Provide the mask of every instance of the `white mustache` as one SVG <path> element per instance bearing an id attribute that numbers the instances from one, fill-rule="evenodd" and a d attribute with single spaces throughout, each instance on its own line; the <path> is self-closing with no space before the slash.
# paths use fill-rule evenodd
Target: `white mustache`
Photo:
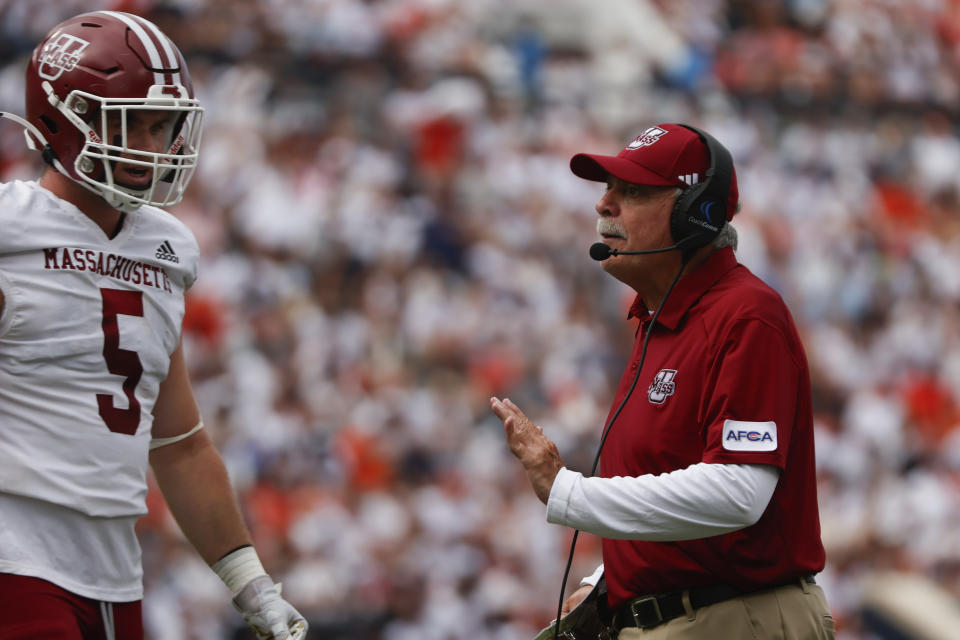
<path id="1" fill-rule="evenodd" d="M 617 223 L 609 218 L 602 217 L 597 219 L 596 227 L 597 233 L 603 236 L 616 236 L 626 240 L 626 234 L 624 229 Z"/>

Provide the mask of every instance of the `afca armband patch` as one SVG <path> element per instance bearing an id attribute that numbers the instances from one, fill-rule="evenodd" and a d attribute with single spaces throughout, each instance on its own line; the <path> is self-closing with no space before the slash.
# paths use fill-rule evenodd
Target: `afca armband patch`
<path id="1" fill-rule="evenodd" d="M 777 447 L 777 434 L 776 423 L 772 421 L 763 422 L 738 421 L 729 419 L 724 422 L 722 436 L 723 448 L 732 451 L 755 451 L 760 452 L 775 451 Z"/>

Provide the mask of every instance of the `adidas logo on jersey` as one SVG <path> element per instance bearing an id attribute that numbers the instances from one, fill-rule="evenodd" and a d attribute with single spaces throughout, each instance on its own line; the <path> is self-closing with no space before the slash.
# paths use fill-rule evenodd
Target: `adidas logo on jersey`
<path id="1" fill-rule="evenodd" d="M 158 248 L 155 255 L 157 259 L 169 261 L 175 263 L 179 263 L 179 258 L 176 254 L 172 246 L 168 240 L 165 240 Z"/>

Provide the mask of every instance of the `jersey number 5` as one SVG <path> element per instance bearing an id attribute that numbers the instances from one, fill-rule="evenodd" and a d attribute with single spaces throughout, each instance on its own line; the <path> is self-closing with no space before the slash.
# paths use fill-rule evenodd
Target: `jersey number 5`
<path id="1" fill-rule="evenodd" d="M 110 431 L 130 435 L 135 434 L 139 425 L 140 413 L 140 404 L 135 396 L 135 391 L 144 370 L 137 352 L 119 348 L 119 340 L 118 315 L 143 316 L 142 292 L 136 291 L 100 288 L 103 305 L 102 329 L 105 336 L 103 353 L 109 373 L 126 377 L 121 387 L 128 400 L 128 409 L 115 408 L 113 394 L 96 394 L 99 414 Z"/>

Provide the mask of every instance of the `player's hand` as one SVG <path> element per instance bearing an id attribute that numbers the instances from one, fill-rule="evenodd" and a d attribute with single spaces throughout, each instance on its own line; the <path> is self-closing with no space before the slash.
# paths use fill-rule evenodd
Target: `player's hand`
<path id="1" fill-rule="evenodd" d="M 256 633 L 258 640 L 301 640 L 305 638 L 308 625 L 304 617 L 280 596 L 281 586 L 274 583 L 268 575 L 261 575 L 249 582 L 237 595 L 233 600 L 234 606 L 242 613 L 244 620 Z"/>
<path id="2" fill-rule="evenodd" d="M 543 434 L 542 429 L 531 422 L 515 403 L 508 399 L 501 400 L 493 396 L 490 400 L 492 410 L 503 422 L 508 445 L 512 453 L 519 459 L 538 498 L 546 504 L 556 476 L 560 469 L 564 466 L 555 444 Z"/>
<path id="3" fill-rule="evenodd" d="M 564 601 L 561 610 L 561 617 L 566 616 L 590 594 L 594 587 L 588 584 L 580 587 Z"/>

